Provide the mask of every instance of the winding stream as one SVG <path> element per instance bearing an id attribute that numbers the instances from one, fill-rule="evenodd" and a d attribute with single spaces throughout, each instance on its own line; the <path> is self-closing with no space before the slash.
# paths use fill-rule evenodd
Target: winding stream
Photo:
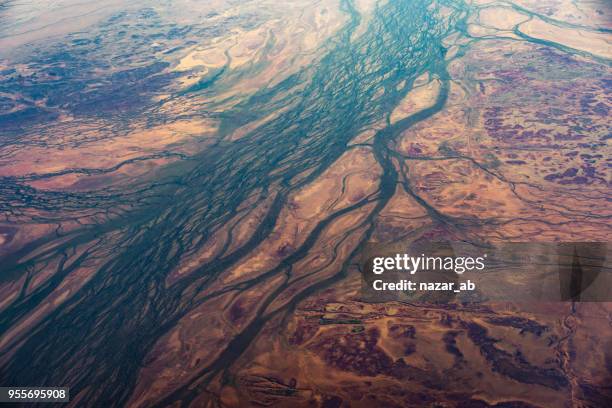
<path id="1" fill-rule="evenodd" d="M 130 398 L 140 367 L 156 342 L 196 307 L 230 290 L 245 290 L 283 275 L 284 283 L 272 290 L 258 307 L 255 319 L 225 345 L 221 353 L 185 385 L 158 403 L 162 407 L 179 400 L 186 407 L 216 375 L 231 366 L 274 315 L 290 310 L 308 295 L 332 284 L 343 275 L 344 268 L 291 296 L 290 303 L 270 313 L 265 309 L 288 288 L 292 266 L 307 255 L 325 228 L 341 216 L 372 204 L 360 226 L 365 228 L 361 243 L 369 239 L 375 219 L 399 187 L 404 189 L 439 223 L 453 223 L 410 189 L 409 173 L 399 172 L 393 160 L 399 157 L 392 147 L 393 140 L 406 129 L 442 110 L 449 92 L 446 51 L 441 41 L 453 32 L 464 31 L 468 9 L 461 3 L 399 0 L 390 1 L 376 9 L 364 33 L 355 35 L 362 18 L 350 0 L 341 3 L 350 20 L 329 42 L 331 50 L 316 63 L 272 87 L 259 92 L 223 115 L 222 133 L 227 135 L 247 122 L 268 116 L 283 107 L 278 115 L 234 142 L 221 138 L 217 144 L 186 160 L 170 165 L 158 182 L 135 189 L 129 197 L 143 195 L 139 203 L 114 219 L 79 229 L 60 239 L 54 236 L 35 242 L 5 260 L 9 275 L 25 274 L 36 266 L 57 262 L 57 271 L 43 284 L 21 296 L 0 312 L 0 331 L 8 331 L 37 308 L 70 273 L 94 259 L 106 259 L 89 282 L 36 325 L 21 342 L 10 345 L 14 352 L 2 355 L 2 384 L 69 385 L 73 396 L 80 393 L 90 406 L 122 406 Z M 275 267 L 250 280 L 201 296 L 204 290 L 269 237 L 290 194 L 316 179 L 349 149 L 354 137 L 384 121 L 388 124 L 377 132 L 370 147 L 382 170 L 377 193 L 321 219 L 302 244 Z M 228 243 L 219 254 L 193 272 L 168 286 L 167 279 L 185 254 L 197 252 L 221 228 L 236 217 L 262 206 L 267 209 L 253 235 L 243 244 L 232 249 Z M 392 124 L 389 119 L 392 111 L 413 87 L 414 80 L 425 73 L 441 79 L 441 89 L 433 106 Z M 228 73 L 221 69 L 214 78 L 189 92 L 214 92 L 215 81 Z M 74 206 L 86 208 L 100 202 L 101 196 L 79 197 Z M 119 193 L 104 197 L 107 207 L 120 206 L 126 195 Z M 5 190 L 22 188 L 4 183 Z M 59 197 L 48 197 L 50 205 Z M 346 267 L 353 256 L 342 261 Z"/>

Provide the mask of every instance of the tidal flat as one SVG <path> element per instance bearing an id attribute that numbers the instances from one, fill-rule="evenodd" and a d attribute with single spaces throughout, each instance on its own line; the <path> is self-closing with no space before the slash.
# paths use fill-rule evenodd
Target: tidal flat
<path id="1" fill-rule="evenodd" d="M 70 387 L 71 406 L 196 407 L 284 406 L 289 407 L 417 407 L 441 405 L 451 407 L 606 407 L 612 399 L 612 302 L 456 303 L 399 302 L 371 303 L 361 297 L 360 253 L 367 242 L 402 244 L 421 240 L 475 242 L 605 242 L 612 235 L 610 113 L 612 102 L 612 9 L 607 1 L 301 0 L 123 1 L 0 1 L 0 383 L 9 385 Z"/>

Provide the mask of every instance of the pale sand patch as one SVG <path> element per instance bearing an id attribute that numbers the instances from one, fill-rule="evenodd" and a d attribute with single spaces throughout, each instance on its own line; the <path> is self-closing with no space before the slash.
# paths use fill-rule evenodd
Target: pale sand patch
<path id="1" fill-rule="evenodd" d="M 202 67 L 209 68 L 207 67 L 217 68 L 222 66 L 226 63 L 227 59 L 222 50 L 214 48 L 212 49 L 195 49 L 181 59 L 175 69 L 175 71 L 187 71 L 196 68 Z"/>
<path id="2" fill-rule="evenodd" d="M 487 7 L 479 11 L 479 21 L 481 25 L 499 30 L 512 30 L 517 25 L 526 21 L 529 17 L 510 8 L 504 7 Z"/>
<path id="3" fill-rule="evenodd" d="M 227 139 L 231 141 L 235 141 L 240 139 L 264 124 L 273 120 L 277 118 L 282 114 L 284 110 L 279 110 L 268 115 L 258 120 L 253 121 L 235 130 Z"/>
<path id="4" fill-rule="evenodd" d="M 539 19 L 534 19 L 519 26 L 521 32 L 531 37 L 556 43 L 574 49 L 587 52 L 603 58 L 612 59 L 612 37 L 608 34 L 599 33 L 583 30 L 562 28 L 545 22 Z"/>
<path id="5" fill-rule="evenodd" d="M 495 35 L 500 31 L 496 29 L 484 27 L 476 24 L 470 24 L 468 27 L 468 34 L 474 37 L 480 37 L 493 36 Z"/>
<path id="6" fill-rule="evenodd" d="M 345 24 L 347 17 L 342 11 L 338 0 L 325 0 L 317 2 L 290 2 L 283 5 L 284 9 L 280 10 L 278 5 L 265 2 L 260 3 L 260 8 L 269 10 L 273 17 L 256 28 L 249 30 L 238 28 L 222 36 L 195 46 L 175 64 L 175 70 L 186 74 L 178 80 L 179 87 L 184 88 L 196 83 L 212 71 L 226 65 L 231 72 L 238 69 L 251 70 L 251 65 L 258 69 L 242 76 L 230 88 L 215 95 L 215 100 L 225 100 L 257 91 L 264 83 L 273 86 L 309 64 L 318 56 L 326 41 Z M 229 11 L 223 15 L 231 16 Z"/>
<path id="7" fill-rule="evenodd" d="M 390 120 L 392 124 L 408 116 L 433 105 L 434 104 L 440 88 L 440 82 L 437 78 L 424 85 L 415 88 L 409 92 L 391 114 Z"/>
<path id="8" fill-rule="evenodd" d="M 369 0 L 355 0 L 354 5 L 361 17 L 361 21 L 359 25 L 353 34 L 352 37 L 353 40 L 359 37 L 366 32 L 370 21 L 376 6 L 382 6 L 383 1 Z"/>
<path id="9" fill-rule="evenodd" d="M 252 61 L 256 60 L 261 51 L 266 45 L 270 38 L 268 25 L 265 25 L 260 28 L 249 31 L 240 30 L 235 33 L 235 44 L 229 49 L 229 53 L 231 60 L 230 68 L 234 69 L 247 64 Z"/>
<path id="10" fill-rule="evenodd" d="M 202 49 L 194 48 L 189 53 L 179 60 L 178 64 L 173 71 L 189 73 L 185 76 L 178 78 L 181 88 L 186 88 L 199 82 L 204 77 L 209 74 L 211 70 L 220 68 L 226 64 L 228 60 L 222 49 L 215 48 L 209 49 Z"/>

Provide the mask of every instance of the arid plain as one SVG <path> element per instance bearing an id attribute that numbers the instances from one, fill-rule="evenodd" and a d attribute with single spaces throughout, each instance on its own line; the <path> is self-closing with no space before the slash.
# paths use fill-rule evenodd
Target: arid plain
<path id="1" fill-rule="evenodd" d="M 3 385 L 71 387 L 72 406 L 490 407 L 606 407 L 612 400 L 612 303 L 524 302 L 451 303 L 369 302 L 362 298 L 359 256 L 365 242 L 406 243 L 420 240 L 478 242 L 606 242 L 611 234 L 610 148 L 612 89 L 612 7 L 606 1 L 381 1 L 367 0 L 219 1 L 109 2 L 103 5 L 65 0 L 34 3 L 0 2 L 0 132 L 0 378 Z"/>

